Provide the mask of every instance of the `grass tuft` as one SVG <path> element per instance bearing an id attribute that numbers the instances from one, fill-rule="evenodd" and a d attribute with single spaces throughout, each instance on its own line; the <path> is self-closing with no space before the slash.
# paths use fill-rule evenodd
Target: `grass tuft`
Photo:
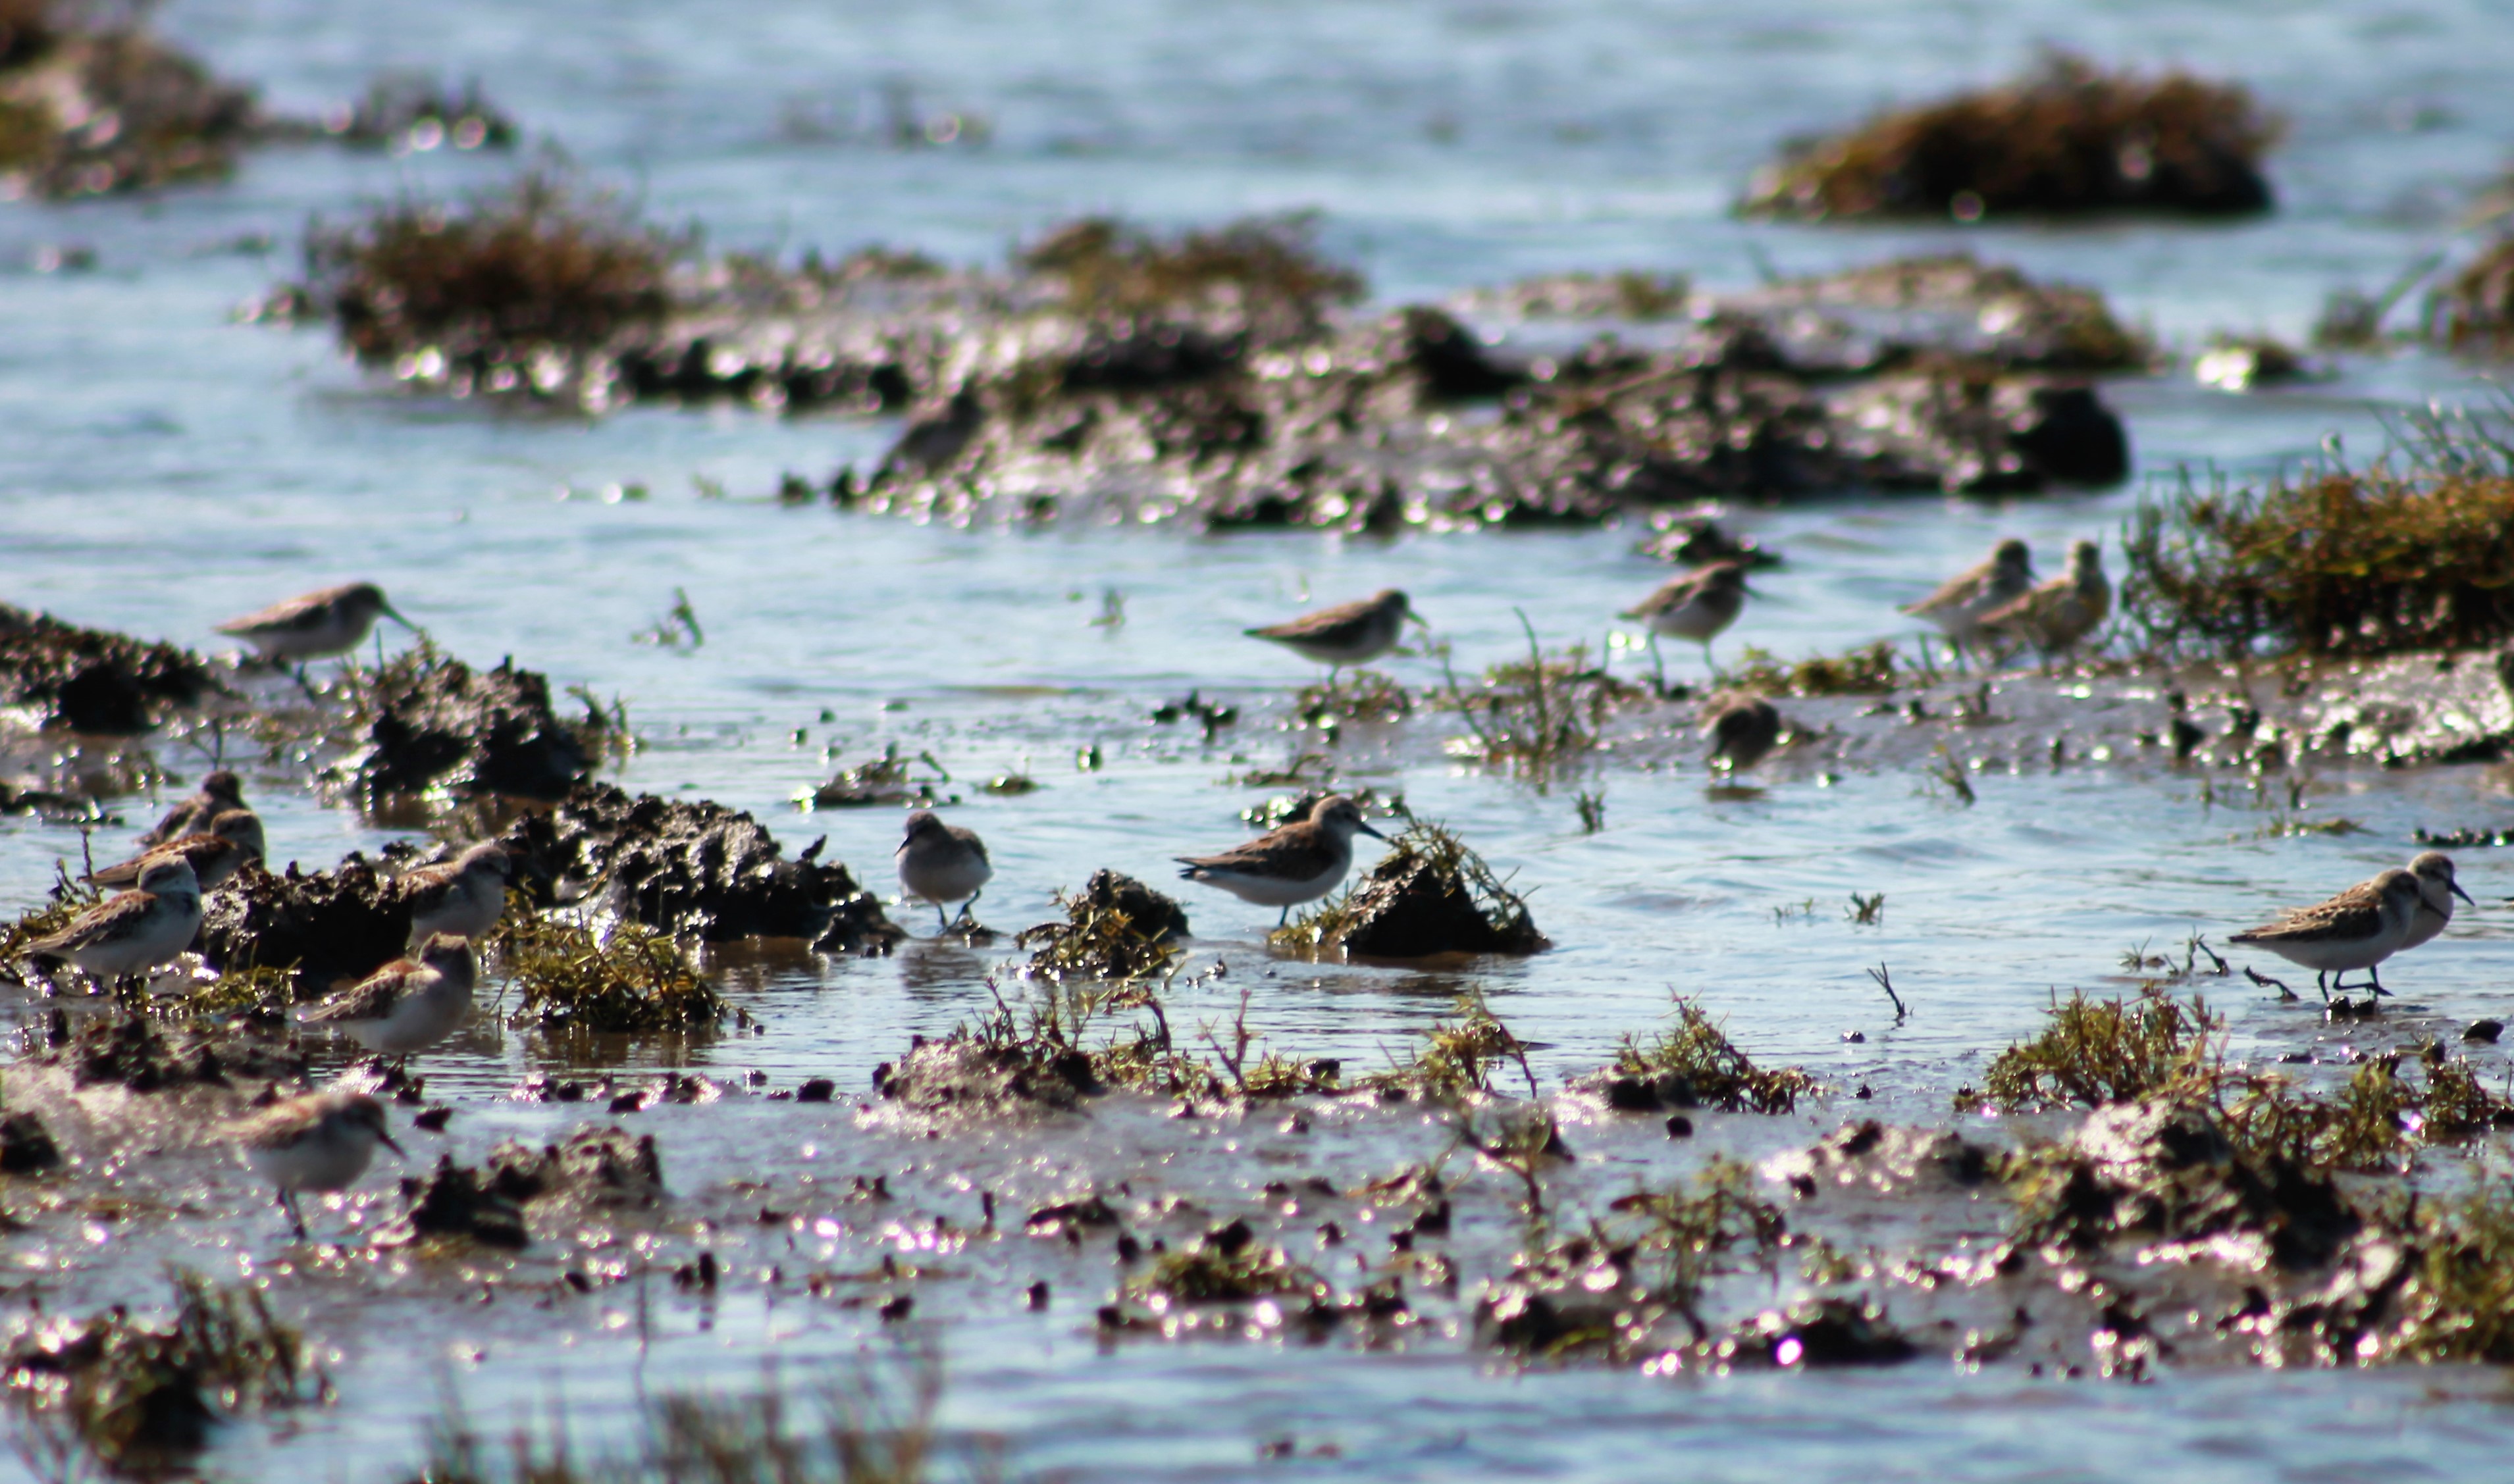
<path id="1" fill-rule="evenodd" d="M 1578 643 L 1554 653 L 1544 651 L 1523 613 L 1520 617 L 1527 644 L 1526 658 L 1488 665 L 1478 688 L 1466 691 L 1444 667 L 1445 688 L 1434 698 L 1438 708 L 1457 713 L 1471 733 L 1448 743 L 1451 754 L 1524 777 L 1542 785 L 1595 752 L 1604 721 L 1618 707 L 1647 699 L 1646 689 L 1615 678 L 1592 661 L 1587 646 Z"/>
<path id="2" fill-rule="evenodd" d="M 508 914 L 486 943 L 487 956 L 509 976 L 521 996 L 508 1023 L 551 1033 L 694 1033 L 713 1030 L 732 1011 L 671 936 L 633 922 L 617 922 L 606 936 L 598 936 L 588 923 L 560 914 Z"/>
<path id="3" fill-rule="evenodd" d="M 2224 1023 L 2196 995 L 2187 1003 L 2152 986 L 2130 1001 L 2090 999 L 2076 989 L 2065 1002 L 2053 996 L 2046 1028 L 2034 1037 L 2011 1045 L 1991 1062 L 1980 1097 L 2006 1110 L 2099 1106 L 2206 1088 L 2213 1078 Z M 1957 1111 L 1973 1111 L 1976 1097 L 1958 1094 Z"/>
<path id="4" fill-rule="evenodd" d="M 1317 218 L 1309 213 L 1247 219 L 1165 238 L 1111 218 L 1086 218 L 1056 227 L 1022 250 L 1016 263 L 1029 272 L 1062 279 L 1070 307 L 1091 318 L 1115 319 L 1217 309 L 1234 312 L 1267 340 L 1306 335 L 1318 329 L 1329 305 L 1359 301 L 1367 287 L 1360 273 L 1323 258 L 1316 245 Z"/>
<path id="5" fill-rule="evenodd" d="M 1612 1064 L 1611 1075 L 1650 1084 L 1661 1103 L 1676 1105 L 1702 1104 L 1732 1112 L 1784 1113 L 1794 1110 L 1799 1099 L 1815 1093 L 1820 1085 L 1812 1075 L 1798 1067 L 1764 1068 L 1738 1048 L 1694 1001 L 1679 995 L 1674 1002 L 1675 1024 L 1645 1043 L 1627 1034 Z"/>
<path id="6" fill-rule="evenodd" d="M 1893 641 L 1884 640 L 1839 656 L 1814 656 L 1793 662 L 1784 662 L 1764 650 L 1747 647 L 1736 668 L 1723 679 L 1733 688 L 1775 696 L 1824 697 L 1831 696 L 1882 694 L 1894 690 L 1903 669 Z"/>

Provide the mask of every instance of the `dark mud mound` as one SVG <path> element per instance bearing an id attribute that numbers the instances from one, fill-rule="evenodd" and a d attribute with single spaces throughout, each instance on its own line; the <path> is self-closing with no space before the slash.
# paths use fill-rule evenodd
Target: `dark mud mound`
<path id="1" fill-rule="evenodd" d="M 641 1208 L 652 1206 L 667 1198 L 656 1143 L 651 1136 L 632 1137 L 614 1126 L 590 1124 L 576 1129 L 561 1143 L 535 1148 L 513 1142 L 497 1146 L 487 1159 L 481 1183 L 488 1192 L 520 1205 L 556 1201 L 573 1210 Z"/>
<path id="2" fill-rule="evenodd" d="M 2208 82 L 2176 71 L 2152 80 L 2100 70 L 2083 59 L 2058 54 L 2020 83 L 1878 118 L 1857 130 L 1811 144 L 1756 180 L 1741 209 L 1750 214 L 1811 220 L 1930 216 L 1969 221 L 1992 216 L 2136 211 L 2218 216 L 2270 210 L 2273 194 L 2258 166 L 2281 130 L 2240 85 Z"/>
<path id="3" fill-rule="evenodd" d="M 0 704 L 41 707 L 47 723 L 85 733 L 130 735 L 148 731 L 167 708 L 192 705 L 218 687 L 205 661 L 177 647 L 71 625 L 51 617 L 0 604 Z"/>
<path id="4" fill-rule="evenodd" d="M 2010 377 L 1984 363 L 1949 363 L 1880 379 L 1836 402 L 1845 452 L 1917 480 L 1926 470 L 1947 493 L 1984 495 L 2036 492 L 2060 484 L 2093 486 L 2117 484 L 2129 476 L 2129 451 L 2126 429 L 2090 385 Z"/>
<path id="5" fill-rule="evenodd" d="M 2246 1154 L 2217 1114 L 2204 1104 L 2177 1100 L 2156 1100 L 2098 1108 L 2066 1144 L 2046 1153 L 2025 1199 L 2026 1230 L 2036 1242 L 2092 1252 L 2123 1240 L 2201 1244 L 2223 1238 L 2251 1239 L 2279 1266 L 2291 1269 L 2322 1265 L 2358 1230 L 2362 1223 L 2328 1173 L 2277 1154 Z"/>
<path id="6" fill-rule="evenodd" d="M 1725 1344 L 1726 1351 L 1738 1361 L 1750 1360 L 1782 1368 L 1803 1366 L 1814 1368 L 1891 1365 L 1913 1359 L 1922 1351 L 1877 1305 L 1850 1299 L 1828 1296 L 1764 1313 L 1736 1328 Z"/>
<path id="7" fill-rule="evenodd" d="M 140 1014 L 86 1019 L 73 1032 L 58 1012 L 51 1021 L 43 1045 L 27 1052 L 26 1064 L 65 1069 L 77 1089 L 113 1085 L 140 1095 L 197 1085 L 227 1086 L 234 1081 L 300 1081 L 308 1064 L 293 1048 L 249 1027 L 164 1026 Z"/>
<path id="8" fill-rule="evenodd" d="M 226 177 L 256 134 L 259 118 L 252 91 L 218 80 L 196 61 L 138 28 L 124 18 L 144 8 L 79 5 L 73 0 L 11 0 L 0 8 L 0 182 L 11 194 L 57 200 L 157 188 Z"/>
<path id="9" fill-rule="evenodd" d="M 588 783 L 580 786 L 553 815 L 520 819 L 501 843 L 547 881 L 597 884 L 599 905 L 628 919 L 669 933 L 714 942 L 753 936 L 803 938 L 828 952 L 885 952 L 905 936 L 842 863 L 819 862 L 818 839 L 790 862 L 773 836 L 750 816 L 709 801 L 689 802 L 628 793 L 609 784 Z"/>
<path id="10" fill-rule="evenodd" d="M 568 722 L 553 713 L 547 677 L 506 662 L 484 672 L 425 647 L 386 665 L 358 698 L 366 723 L 363 750 L 343 766 L 363 804 L 373 810 L 393 799 L 445 790 L 464 796 L 493 794 L 554 802 L 590 776 L 610 723 L 589 708 L 584 721 Z"/>
<path id="11" fill-rule="evenodd" d="M 501 1248 L 521 1249 L 530 1241 L 522 1212 L 516 1202 L 484 1187 L 480 1175 L 443 1155 L 434 1171 L 424 1178 L 403 1178 L 399 1186 L 407 1208 L 404 1214 L 380 1231 L 375 1240 L 377 1246 L 401 1246 L 428 1237 L 459 1237 Z"/>
<path id="12" fill-rule="evenodd" d="M 34 1174 L 57 1167 L 62 1162 L 61 1152 L 39 1117 L 29 1110 L 0 1114 L 0 1174 L 13 1175 Z"/>
<path id="13" fill-rule="evenodd" d="M 1797 1182 L 1804 1180 L 1820 1186 L 1862 1188 L 1885 1194 L 1934 1188 L 1973 1188 L 1995 1178 L 2004 1166 L 1997 1152 L 1966 1140 L 1951 1130 L 1890 1126 L 1869 1118 L 1841 1128 L 1799 1155 L 1780 1156 L 1767 1167 L 1769 1173 Z"/>
<path id="14" fill-rule="evenodd" d="M 2112 315 L 2100 292 L 2065 282 L 2039 282 L 2017 269 L 1959 252 L 1914 256 L 1809 277 L 1789 279 L 1718 300 L 1718 314 L 1760 331 L 1785 365 L 1806 377 L 1880 374 L 1931 358 L 1980 362 L 2008 371 L 2097 373 L 2138 370 L 2151 359 L 2151 346 Z"/>
<path id="15" fill-rule="evenodd" d="M 411 932 L 411 908 L 392 881 L 355 852 L 331 870 L 305 874 L 292 862 L 284 877 L 251 866 L 205 901 L 201 943 L 206 959 L 223 971 L 256 968 L 293 970 L 299 1000 L 317 996 L 343 981 L 357 981 L 401 954 Z"/>
<path id="16" fill-rule="evenodd" d="M 1473 852 L 1440 824 L 1417 821 L 1392 842 L 1392 848 L 1363 879 L 1343 896 L 1275 934 L 1277 943 L 1368 958 L 1420 958 L 1445 954 L 1532 954 L 1550 946 L 1521 899 Z"/>
<path id="17" fill-rule="evenodd" d="M 1019 1109 L 1070 1110 L 1084 1097 L 1103 1090 L 1087 1054 L 1074 1049 L 1059 1051 L 1036 1045 L 991 1045 L 957 1034 L 937 1041 L 916 1037 L 906 1057 L 875 1068 L 875 1085 L 883 1099 L 913 1112 L 931 1116 L 959 1115 L 999 1116 Z"/>
<path id="18" fill-rule="evenodd" d="M 1188 917 L 1180 903 L 1130 876 L 1105 868 L 1094 872 L 1082 892 L 1065 900 L 1067 919 L 1028 928 L 1016 937 L 1016 945 L 1034 949 L 1026 971 L 1033 976 L 1052 979 L 1123 980 L 1158 972 L 1179 954 L 1178 941 L 1189 935 Z"/>

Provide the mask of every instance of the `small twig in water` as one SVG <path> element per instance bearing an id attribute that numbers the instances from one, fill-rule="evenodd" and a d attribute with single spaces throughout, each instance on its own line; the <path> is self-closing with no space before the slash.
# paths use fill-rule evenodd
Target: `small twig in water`
<path id="1" fill-rule="evenodd" d="M 1865 972 L 1887 995 L 1895 1010 L 1895 1024 L 1900 1024 L 1908 1018 L 1908 1009 L 1890 983 L 1887 967 L 1882 964 Z"/>

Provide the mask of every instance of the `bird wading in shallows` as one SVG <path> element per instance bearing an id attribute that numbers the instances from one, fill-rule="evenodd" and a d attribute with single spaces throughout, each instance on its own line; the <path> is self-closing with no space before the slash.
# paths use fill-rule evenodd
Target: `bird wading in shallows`
<path id="1" fill-rule="evenodd" d="M 2344 973 L 2356 968 L 2367 971 L 2373 995 L 2387 995 L 2374 967 L 2404 945 L 2423 901 L 2419 880 L 2409 871 L 2394 867 L 2321 902 L 2287 912 L 2278 921 L 2232 936 L 2232 943 L 2263 947 L 2317 974 L 2317 986 L 2327 1002 L 2333 987 L 2345 992 Z"/>
<path id="2" fill-rule="evenodd" d="M 1925 598 L 1902 607 L 1899 612 L 1930 622 L 1946 635 L 1961 661 L 1985 640 L 1982 619 L 2033 590 L 2035 581 L 2027 543 L 2012 538 L 2000 541 L 1991 556 L 1951 580 Z"/>
<path id="3" fill-rule="evenodd" d="M 930 810 L 916 810 L 906 819 L 903 840 L 895 852 L 898 874 L 905 896 L 934 904 L 941 930 L 948 933 L 954 919 L 944 912 L 946 902 L 962 902 L 960 916 L 967 917 L 993 873 L 986 847 L 975 831 L 950 824 Z"/>
<path id="4" fill-rule="evenodd" d="M 111 985 L 168 963 L 183 952 L 200 928 L 202 917 L 201 892 L 191 864 L 180 855 L 168 854 L 144 863 L 139 874 L 136 889 L 89 908 L 63 930 L 27 945 L 30 954 L 68 962 L 103 984 Z"/>
<path id="5" fill-rule="evenodd" d="M 1645 622 L 1654 642 L 1661 635 L 1690 640 L 1703 646 L 1706 667 L 1715 669 L 1712 641 L 1739 619 L 1749 592 L 1746 566 L 1738 561 L 1721 561 L 1668 581 L 1622 617 Z"/>
<path id="6" fill-rule="evenodd" d="M 357 582 L 307 592 L 218 625 L 216 631 L 245 640 L 265 660 L 289 664 L 302 687 L 304 683 L 304 662 L 348 652 L 364 640 L 378 616 L 389 618 L 416 632 L 416 626 L 394 609 L 376 583 Z"/>
<path id="7" fill-rule="evenodd" d="M 367 1171 L 377 1143 L 403 1153 L 388 1134 L 385 1106 L 369 1094 L 336 1088 L 284 1100 L 240 1122 L 229 1133 L 244 1162 L 274 1188 L 276 1200 L 301 1241 L 307 1231 L 296 1199 L 300 1191 L 326 1193 L 348 1188 Z"/>
<path id="8" fill-rule="evenodd" d="M 1407 622 L 1429 626 L 1412 609 L 1405 593 L 1393 587 L 1366 599 L 1330 607 L 1277 624 L 1244 630 L 1246 634 L 1279 644 L 1310 660 L 1330 666 L 1329 686 L 1332 690 L 1344 666 L 1363 664 L 1395 648 Z"/>
<path id="9" fill-rule="evenodd" d="M 2095 541 L 2080 540 L 2072 544 L 2068 573 L 2035 586 L 2022 596 L 1983 615 L 1978 622 L 1978 631 L 2032 644 L 2042 653 L 2047 669 L 2053 657 L 2069 653 L 2098 628 L 2109 615 L 2113 593 Z"/>
<path id="10" fill-rule="evenodd" d="M 415 955 L 388 963 L 346 991 L 298 1013 L 301 1024 L 343 1031 L 371 1052 L 402 1059 L 442 1042 L 460 1029 L 471 1014 L 478 968 L 469 940 L 449 933 L 428 936 Z"/>
<path id="11" fill-rule="evenodd" d="M 1347 796 L 1333 795 L 1318 801 L 1307 819 L 1285 824 L 1263 836 L 1227 852 L 1203 858 L 1179 858 L 1182 878 L 1216 886 L 1251 903 L 1279 906 L 1278 927 L 1288 920 L 1289 907 L 1322 898 L 1341 882 L 1351 867 L 1355 833 L 1387 839 L 1363 819 L 1358 805 Z"/>

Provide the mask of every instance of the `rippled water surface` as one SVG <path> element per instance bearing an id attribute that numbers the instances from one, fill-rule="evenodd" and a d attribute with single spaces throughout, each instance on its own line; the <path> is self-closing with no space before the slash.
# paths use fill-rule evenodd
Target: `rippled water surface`
<path id="1" fill-rule="evenodd" d="M 1555 268 L 1682 270 L 1716 288 L 1955 245 L 2105 290 L 2117 311 L 2185 350 L 2215 329 L 2301 338 L 2327 291 L 2378 289 L 2453 234 L 2455 215 L 2514 143 L 2514 31 L 2492 4 L 1761 4 L 954 3 L 898 6 L 173 0 L 161 23 L 279 107 L 318 113 L 386 66 L 476 77 L 537 136 L 723 247 L 839 251 L 878 241 L 973 263 L 1074 213 L 1115 211 L 1161 224 L 1306 207 L 1391 303 Z M 1664 573 L 1623 531 L 1365 540 L 1144 531 L 965 532 L 774 503 L 777 475 L 878 460 L 890 423 L 643 408 L 600 421 L 408 397 L 358 375 L 320 334 L 231 325 L 228 310 L 287 272 L 307 217 L 498 178 L 502 161 L 275 149 L 227 185 L 139 202 L 0 208 L 0 598 L 205 649 L 220 619 L 321 582 L 375 579 L 450 652 L 622 697 L 644 742 L 618 781 L 746 808 L 886 886 L 896 813 L 795 814 L 793 793 L 890 742 L 941 760 L 997 865 L 982 915 L 1017 929 L 1100 865 L 1164 881 L 1168 859 L 1241 838 L 1239 772 L 1319 744 L 1286 721 L 1306 665 L 1239 629 L 1398 584 L 1472 669 L 1539 635 L 1599 645 Z M 1346 774 L 1447 821 L 1526 889 L 1553 952 L 1440 974 L 1274 960 L 1263 910 L 1189 887 L 1196 967 L 1221 960 L 1232 978 L 1180 992 L 1187 1014 L 1216 1019 L 1253 983 L 1252 1020 L 1283 1046 L 1369 1066 L 1478 987 L 1557 1076 L 1594 1066 L 1680 991 L 1699 996 L 1758 1057 L 1804 1064 L 1838 1091 L 1793 1118 L 1705 1141 L 1756 1154 L 1792 1146 L 1872 1105 L 1920 1122 L 2070 985 L 2106 986 L 2126 949 L 2232 928 L 2401 860 L 2413 827 L 2503 823 L 2504 781 L 2482 767 L 2332 771 L 2310 785 L 2307 814 L 2358 821 L 2361 833 L 2280 835 L 2250 797 L 2129 756 L 2042 767 L 2043 736 L 1983 735 L 1968 807 L 1910 759 L 1779 762 L 1754 790 L 1713 795 L 1675 710 L 1619 718 L 1616 752 L 1548 792 L 1445 761 L 1440 719 L 1346 736 Z M 1845 1379 L 1650 1380 L 1619 1371 L 1503 1373 L 1452 1344 L 1386 1355 L 1273 1341 L 1094 1347 L 1087 1303 L 1020 1312 L 1021 1257 L 970 1258 L 999 1287 L 940 1303 L 953 1424 L 1003 1433 L 1017 1468 L 1089 1478 L 1214 1478 L 1282 1468 L 1351 1478 L 1582 1477 L 1991 1479 L 2489 1477 L 2512 1433 L 2491 1376 L 2190 1374 L 2140 1388 L 1917 1365 Z M 1725 205 L 1783 138 L 2024 66 L 2042 43 L 2243 78 L 2289 118 L 2276 216 L 2242 224 L 1862 230 L 1740 224 Z M 2138 490 L 2187 467 L 2251 477 L 2342 445 L 2372 453 L 2402 410 L 2480 393 L 2470 369 L 2411 353 L 2347 363 L 2338 381 L 2244 399 L 2199 390 L 2179 372 L 2112 383 L 2142 471 L 2130 490 L 2012 501 L 1891 498 L 1731 513 L 1788 560 L 1726 643 L 1800 655 L 1909 631 L 1892 610 L 2010 533 L 2053 569 L 2073 537 L 2116 538 Z M 348 1302 L 314 1316 L 340 1353 L 341 1403 L 284 1435 L 231 1428 L 211 1462 L 233 1476 L 380 1478 L 407 1461 L 448 1365 L 475 1399 L 556 1396 L 595 1415 L 650 1385 L 747 1383 L 768 1347 L 798 1359 L 860 1344 L 868 1316 L 738 1291 L 702 1306 L 662 1287 L 640 1300 L 470 1331 L 411 1299 L 407 1327 L 377 1334 Z M 727 981 L 766 1032 L 685 1049 L 613 1048 L 613 1063 L 866 1087 L 873 1065 L 986 1004 L 986 976 L 1007 953 L 924 941 L 931 920 L 901 909 L 921 938 L 886 961 L 725 953 Z M 827 1111 L 750 1102 L 645 1113 L 676 1191 L 724 1221 L 745 1176 L 933 1160 L 839 1104 Z M 2501 1012 L 2514 868 L 2474 851 L 2461 877 L 2484 908 L 2395 974 L 2416 1025 Z M 471 1158 L 507 1134 L 554 1138 L 583 1113 L 500 1101 L 546 1054 L 485 1020 L 428 1071 L 462 1110 L 442 1146 Z M 1046 1176 L 1141 1160 L 1242 1196 L 1258 1181 L 1145 1116 L 1113 1111 L 1080 1150 L 989 1135 L 948 1157 Z M 143 1278 L 165 1255 L 224 1270 L 277 1239 L 241 1177 L 218 1177 L 197 1230 L 93 1230 Z M 279 761 L 248 773 L 279 859 L 316 866 L 392 837 L 316 800 Z M 0 817 L 0 909 L 33 904 L 76 831 Z M 2236 980 L 2220 992 L 2240 1053 L 2346 1037 Z M 1380 1174 L 1438 1145 L 1401 1126 L 1341 1135 L 1339 1176 Z M 1193 687 L 1242 711 L 1211 743 L 1147 714 Z M 882 142 L 890 111 L 960 120 L 961 142 L 911 150 Z M 680 589 L 706 627 L 696 651 L 637 644 Z M 1257 1465 L 1257 1442 L 1333 1442 L 1338 1458 Z M 92 245 L 93 272 L 35 272 L 43 248 Z M 1883 962 L 1914 1008 L 1899 1027 L 1863 971 Z M 1019 769 L 1045 786 L 1005 799 L 974 785 Z M 1602 788 L 1606 827 L 1583 833 L 1571 798 Z M 1635 1169 L 1683 1170 L 1697 1153 L 1635 1147 Z M 1851 893 L 1886 894 L 1881 925 L 1845 920 Z M 53 1263 L 42 1235 L 7 1238 L 29 1270 Z"/>

